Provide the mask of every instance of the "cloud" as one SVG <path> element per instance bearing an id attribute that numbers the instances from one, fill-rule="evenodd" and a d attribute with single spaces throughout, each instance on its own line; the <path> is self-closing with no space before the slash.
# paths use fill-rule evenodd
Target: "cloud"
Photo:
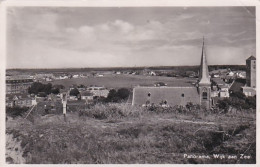
<path id="1" fill-rule="evenodd" d="M 243 63 L 245 58 L 248 54 L 255 53 L 255 20 L 252 16 L 252 11 L 250 7 L 250 13 L 241 8 L 232 8 L 226 7 L 212 8 L 208 7 L 204 8 L 193 8 L 189 7 L 184 9 L 176 7 L 160 8 L 67 8 L 33 8 L 10 8 L 7 15 L 8 19 L 7 39 L 8 47 L 8 66 L 30 67 L 30 62 L 24 60 L 31 60 L 37 66 L 45 66 L 52 67 L 64 65 L 69 66 L 90 66 L 161 65 L 190 65 L 199 63 L 200 50 L 202 43 L 202 37 L 205 36 L 206 46 L 210 49 L 209 53 L 210 63 L 223 63 L 227 62 L 234 63 Z M 15 63 L 16 59 L 23 63 Z M 42 64 L 43 61 L 49 61 L 45 64 Z M 234 62 L 231 60 L 239 58 Z M 228 56 L 228 59 L 223 56 Z"/>

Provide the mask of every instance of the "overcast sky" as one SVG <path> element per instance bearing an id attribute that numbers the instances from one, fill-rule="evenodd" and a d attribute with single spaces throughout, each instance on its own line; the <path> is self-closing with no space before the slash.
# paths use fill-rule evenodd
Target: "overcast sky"
<path id="1" fill-rule="evenodd" d="M 198 65 L 200 61 L 202 41 L 202 37 L 205 36 L 206 52 L 209 64 L 245 64 L 245 59 L 249 57 L 251 54 L 255 55 L 256 46 L 255 13 L 255 7 L 129 7 L 127 8 L 103 7 L 14 7 L 9 7 L 7 13 L 7 68 L 42 68 L 107 67 L 134 66 L 164 66 L 187 65 Z"/>

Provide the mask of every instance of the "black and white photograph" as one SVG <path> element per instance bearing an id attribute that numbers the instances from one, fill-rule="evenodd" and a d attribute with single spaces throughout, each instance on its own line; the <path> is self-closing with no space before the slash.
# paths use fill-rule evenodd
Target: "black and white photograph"
<path id="1" fill-rule="evenodd" d="M 51 4 L 46 6 L 10 5 L 5 6 L 5 33 L 4 100 L 4 137 L 5 164 L 256 164 L 257 155 L 256 139 L 257 97 L 257 48 L 257 6 L 250 5 L 238 6 L 201 6 L 147 5 L 137 6 L 133 5 L 87 6 L 52 6 Z"/>

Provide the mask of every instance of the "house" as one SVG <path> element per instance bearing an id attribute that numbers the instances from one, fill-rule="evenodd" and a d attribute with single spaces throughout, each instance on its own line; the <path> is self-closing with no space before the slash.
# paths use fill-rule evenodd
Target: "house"
<path id="1" fill-rule="evenodd" d="M 237 78 L 246 78 L 246 73 L 244 72 L 237 72 L 236 74 Z"/>
<path id="2" fill-rule="evenodd" d="M 80 75 L 76 74 L 71 77 L 73 78 L 79 78 L 79 76 Z"/>
<path id="3" fill-rule="evenodd" d="M 167 86 L 167 84 L 163 82 L 156 82 L 154 85 L 154 86 L 159 87 L 163 86 Z"/>
<path id="4" fill-rule="evenodd" d="M 6 94 L 12 94 L 23 93 L 27 93 L 28 89 L 32 84 L 33 83 L 33 79 L 28 78 L 26 79 L 20 79 L 16 78 L 18 79 L 7 79 L 6 82 Z"/>
<path id="5" fill-rule="evenodd" d="M 218 74 L 214 74 L 213 77 L 215 78 L 219 78 L 221 76 Z"/>
<path id="6" fill-rule="evenodd" d="M 132 105 L 148 106 L 151 105 L 165 105 L 174 106 L 179 105 L 184 106 L 188 103 L 198 104 L 208 109 L 211 108 L 211 84 L 209 76 L 207 61 L 205 52 L 204 43 L 204 38 L 203 41 L 201 58 L 199 80 L 196 86 L 191 85 L 186 87 L 185 86 L 175 87 L 148 87 L 144 86 L 142 87 L 138 86 L 133 89 L 133 96 Z"/>
<path id="7" fill-rule="evenodd" d="M 219 86 L 219 97 L 224 97 L 225 98 L 229 97 L 229 89 L 228 85 L 221 85 L 223 86 Z"/>
<path id="8" fill-rule="evenodd" d="M 218 92 L 218 96 L 220 97 L 229 97 L 229 85 L 222 80 L 224 79 L 218 78 L 211 78 L 212 86 L 212 90 L 216 91 L 214 92 L 214 97 L 217 97 L 217 96 L 215 96 L 216 92 Z"/>
<path id="9" fill-rule="evenodd" d="M 229 76 L 234 76 L 235 73 L 231 71 L 226 74 Z"/>
<path id="10" fill-rule="evenodd" d="M 103 86 L 97 86 L 93 85 L 89 87 L 85 90 L 87 90 L 91 93 L 92 93 L 94 97 L 104 97 L 106 98 L 108 96 L 109 92 L 110 91 Z"/>
<path id="11" fill-rule="evenodd" d="M 149 75 L 154 76 L 156 76 L 156 73 L 154 71 L 150 71 L 149 74 Z"/>
<path id="12" fill-rule="evenodd" d="M 23 93 L 25 94 L 21 94 L 22 93 L 18 94 L 7 94 L 6 97 L 6 106 L 11 107 L 19 106 L 20 107 L 29 107 L 36 104 L 36 100 L 35 98 L 30 96 L 30 95 Z"/>
<path id="13" fill-rule="evenodd" d="M 242 92 L 243 91 L 242 86 L 243 88 L 246 84 L 246 79 L 238 78 L 237 79 L 236 78 L 232 84 L 231 83 L 230 90 L 229 88 L 230 93 L 237 92 Z"/>
<path id="14" fill-rule="evenodd" d="M 81 95 L 81 99 L 84 100 L 93 100 L 93 98 L 94 94 L 89 91 L 84 91 L 80 93 Z"/>

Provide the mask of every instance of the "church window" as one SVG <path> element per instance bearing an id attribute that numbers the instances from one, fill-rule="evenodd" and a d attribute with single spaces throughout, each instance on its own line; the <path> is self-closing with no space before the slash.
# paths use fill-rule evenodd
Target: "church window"
<path id="1" fill-rule="evenodd" d="M 207 99 L 207 92 L 203 92 L 202 95 L 203 99 Z"/>
<path id="2" fill-rule="evenodd" d="M 184 97 L 184 94 L 180 95 L 183 97 Z"/>
<path id="3" fill-rule="evenodd" d="M 167 104 L 167 100 L 165 100 L 164 102 L 165 106 Z"/>
<path id="4" fill-rule="evenodd" d="M 148 94 L 148 97 L 152 96 L 151 95 L 150 91 Z"/>

